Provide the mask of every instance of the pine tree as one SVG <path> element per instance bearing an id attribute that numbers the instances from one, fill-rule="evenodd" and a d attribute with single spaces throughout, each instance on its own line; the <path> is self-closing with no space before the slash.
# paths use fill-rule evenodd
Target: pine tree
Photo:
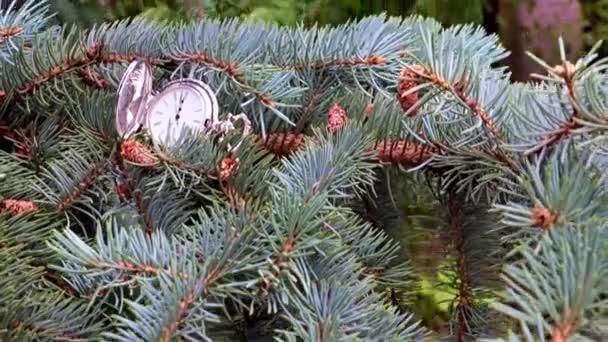
<path id="1" fill-rule="evenodd" d="M 0 111 L 2 143 L 0 173 L 0 341 L 93 341 L 248 340 L 323 341 L 346 340 L 398 341 L 430 339 L 532 341 L 604 341 L 608 333 L 608 283 L 606 163 L 608 119 L 608 80 L 606 60 L 596 59 L 595 48 L 579 61 L 569 62 L 562 45 L 562 65 L 550 66 L 535 58 L 547 71 L 530 84 L 511 83 L 508 69 L 495 66 L 508 55 L 495 37 L 474 26 L 443 27 L 431 19 L 376 16 L 334 27 L 286 28 L 235 20 L 210 20 L 162 26 L 135 19 L 100 25 L 89 30 L 49 25 L 52 16 L 44 0 L 30 0 L 18 9 L 10 7 L 0 14 Z M 188 135 L 171 147 L 153 144 L 145 129 L 128 138 L 118 134 L 116 119 L 117 86 L 132 61 L 145 61 L 152 69 L 154 90 L 175 79 L 189 77 L 205 81 L 217 94 L 221 120 L 243 113 L 251 123 L 252 132 L 244 137 L 239 127 L 223 132 L 212 130 Z M 434 265 L 441 276 L 433 286 L 454 291 L 449 306 L 450 322 L 440 333 L 424 325 L 412 312 L 417 280 L 424 272 L 415 260 L 403 260 L 403 243 L 425 243 L 414 235 L 396 241 L 389 233 L 401 216 L 390 184 L 406 176 L 406 195 L 422 200 L 430 198 L 436 218 L 419 235 L 438 237 L 441 262 Z"/>

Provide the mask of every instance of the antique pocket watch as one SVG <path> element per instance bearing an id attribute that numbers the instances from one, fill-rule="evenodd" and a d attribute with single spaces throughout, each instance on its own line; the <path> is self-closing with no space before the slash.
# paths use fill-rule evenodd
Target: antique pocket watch
<path id="1" fill-rule="evenodd" d="M 158 146 L 172 147 L 181 141 L 187 131 L 194 133 L 203 132 L 206 128 L 218 122 L 219 105 L 215 94 L 207 84 L 195 79 L 183 79 L 170 82 L 160 91 L 156 95 L 152 95 L 152 74 L 150 65 L 144 61 L 135 61 L 129 66 L 120 83 L 118 94 L 118 102 L 116 112 L 116 127 L 121 138 L 129 138 L 142 126 L 147 129 L 154 144 Z"/>

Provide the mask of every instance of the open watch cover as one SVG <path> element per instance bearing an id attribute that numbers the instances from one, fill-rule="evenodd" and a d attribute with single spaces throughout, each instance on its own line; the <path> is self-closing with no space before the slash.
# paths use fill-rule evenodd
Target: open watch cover
<path id="1" fill-rule="evenodd" d="M 118 101 L 116 111 L 116 125 L 117 131 L 121 138 L 127 138 L 136 132 L 145 121 L 147 103 L 152 90 L 152 75 L 151 66 L 145 61 L 138 60 L 131 63 L 122 77 L 118 90 Z"/>

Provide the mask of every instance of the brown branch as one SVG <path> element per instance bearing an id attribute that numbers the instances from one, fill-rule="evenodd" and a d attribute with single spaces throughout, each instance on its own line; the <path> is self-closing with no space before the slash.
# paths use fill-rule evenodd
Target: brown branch
<path id="1" fill-rule="evenodd" d="M 133 53 L 115 53 L 111 52 L 109 53 L 104 53 L 99 56 L 98 61 L 101 64 L 124 63 L 130 63 L 136 60 L 144 60 L 151 64 L 156 65 L 161 65 L 167 63 L 167 60 L 159 58 L 154 58 L 141 55 Z"/>
<path id="2" fill-rule="evenodd" d="M 404 140 L 382 140 L 377 142 L 373 148 L 376 152 L 380 161 L 407 166 L 414 166 L 419 165 L 427 161 L 435 155 L 442 152 L 438 146 L 428 146 Z M 305 136 L 303 133 L 283 132 L 279 133 L 274 133 L 267 135 L 266 139 L 261 139 L 260 141 L 263 148 L 276 155 L 282 157 L 295 153 L 302 145 L 303 140 Z"/>
<path id="3" fill-rule="evenodd" d="M 136 274 L 152 274 L 157 275 L 163 273 L 165 273 L 171 276 L 173 275 L 173 270 L 170 268 L 160 268 L 157 266 L 149 264 L 137 264 L 132 262 L 126 261 L 118 261 L 114 263 L 110 263 L 104 262 L 94 263 L 94 267 L 111 268 L 122 272 L 126 272 Z M 180 271 L 177 275 L 183 279 L 189 279 L 189 274 L 184 271 Z"/>
<path id="4" fill-rule="evenodd" d="M 77 70 L 84 83 L 91 86 L 98 88 L 106 87 L 109 83 L 89 67 L 94 64 L 119 63 L 128 63 L 138 59 L 146 60 L 152 64 L 159 65 L 166 64 L 169 60 L 143 56 L 136 54 L 104 53 L 102 52 L 104 45 L 102 42 L 95 42 L 87 50 L 84 57 L 72 60 L 68 58 L 50 69 L 42 72 L 23 85 L 14 92 L 17 97 L 22 97 L 32 93 L 46 83 L 66 73 Z M 8 97 L 6 89 L 0 89 L 0 104 L 4 102 Z"/>
<path id="5" fill-rule="evenodd" d="M 466 79 L 456 83 L 453 87 L 445 80 L 428 67 L 423 67 L 419 69 L 421 70 L 411 69 L 421 77 L 425 78 L 442 89 L 451 93 L 464 103 L 474 116 L 479 117 L 494 136 L 495 138 L 500 139 L 500 132 L 496 124 L 485 110 L 483 110 L 475 98 L 467 95 L 464 91 L 469 82 Z"/>
<path id="6" fill-rule="evenodd" d="M 299 71 L 307 69 L 319 70 L 326 69 L 333 67 L 342 67 L 365 66 L 373 66 L 382 65 L 386 64 L 386 58 L 382 56 L 373 56 L 373 55 L 366 58 L 360 58 L 356 57 L 352 59 L 340 60 L 336 60 L 323 62 L 319 62 L 311 64 L 301 64 L 291 65 L 287 64 L 278 66 L 279 68 L 287 70 L 297 70 Z"/>
<path id="7" fill-rule="evenodd" d="M 162 153 L 158 153 L 156 156 L 159 160 L 167 165 L 186 170 L 191 171 L 199 176 L 206 176 L 212 178 L 216 178 L 215 170 L 212 170 L 191 165 L 184 161 L 174 159 Z"/>
<path id="8" fill-rule="evenodd" d="M 179 308 L 176 319 L 164 329 L 160 339 L 163 342 L 169 342 L 175 332 L 179 327 L 187 313 L 189 307 L 193 304 L 196 299 L 198 299 L 193 290 L 190 290 L 179 304 Z M 207 273 L 205 277 L 199 280 L 194 288 L 198 288 L 201 284 L 203 289 L 202 297 L 204 300 L 209 294 L 207 288 L 214 284 L 221 274 L 221 269 L 216 267 Z"/>
<path id="9" fill-rule="evenodd" d="M 73 204 L 86 190 L 92 186 L 92 184 L 110 168 L 114 165 L 111 161 L 103 161 L 93 167 L 83 179 L 76 185 L 75 189 L 68 193 L 65 197 L 61 199 L 57 205 L 57 209 L 60 211 L 63 211 L 71 207 Z"/>
<path id="10" fill-rule="evenodd" d="M 60 64 L 46 71 L 44 71 L 39 75 L 35 77 L 29 82 L 19 89 L 16 90 L 16 93 L 23 96 L 31 93 L 45 83 L 50 81 L 67 72 L 79 68 L 83 67 L 93 62 L 99 55 L 104 46 L 100 41 L 91 45 L 87 50 L 85 57 L 75 60 L 67 59 Z"/>
<path id="11" fill-rule="evenodd" d="M 5 39 L 15 36 L 22 32 L 23 30 L 21 27 L 17 26 L 8 26 L 10 27 L 6 27 L 0 28 L 0 38 L 2 38 L 1 42 Z"/>
<path id="12" fill-rule="evenodd" d="M 562 124 L 558 129 L 543 136 L 540 142 L 532 149 L 527 154 L 538 152 L 544 148 L 550 148 L 571 135 L 573 131 L 583 127 L 578 121 L 582 116 L 579 110 L 577 109 L 578 101 L 576 93 L 575 77 L 575 66 L 567 60 L 564 65 L 559 65 L 554 68 L 554 72 L 563 79 L 566 86 L 573 111 L 569 119 Z"/>
<path id="13" fill-rule="evenodd" d="M 193 62 L 207 64 L 217 68 L 231 77 L 237 82 L 250 89 L 257 98 L 265 105 L 272 108 L 275 104 L 270 95 L 269 95 L 257 90 L 252 86 L 239 69 L 239 64 L 235 62 L 229 63 L 210 56 L 205 53 L 199 52 L 197 53 L 185 53 L 176 57 L 176 60 L 181 61 L 191 61 Z"/>
<path id="14" fill-rule="evenodd" d="M 79 75 L 83 83 L 94 88 L 103 89 L 109 86 L 108 81 L 100 74 L 89 66 L 84 67 L 78 70 Z"/>
<path id="15" fill-rule="evenodd" d="M 296 113 L 296 117 L 297 121 L 295 131 L 297 132 L 301 132 L 309 122 L 311 115 L 321 99 L 322 95 L 320 88 L 316 88 L 308 100 L 307 104 L 304 106 L 302 110 Z"/>
<path id="16" fill-rule="evenodd" d="M 324 323 L 323 321 L 319 321 L 317 325 L 319 334 L 319 341 L 322 342 L 324 341 Z"/>
<path id="17" fill-rule="evenodd" d="M 181 322 L 187 313 L 188 309 L 193 303 L 195 299 L 194 293 L 193 291 L 189 291 L 179 304 L 179 308 L 176 319 L 172 322 L 164 329 L 160 338 L 160 341 L 165 342 L 169 342 L 181 323 Z"/>
<path id="18" fill-rule="evenodd" d="M 151 234 L 155 231 L 154 226 L 148 206 L 143 197 L 142 191 L 140 189 L 136 189 L 132 192 L 135 203 L 139 210 L 142 216 L 143 222 L 147 233 Z"/>
<path id="19" fill-rule="evenodd" d="M 125 185 L 132 196 L 142 218 L 147 233 L 151 234 L 154 230 L 154 227 L 148 207 L 144 200 L 140 189 L 135 189 L 132 179 L 123 159 L 122 153 L 115 153 L 114 155 L 117 165 L 119 169 L 126 181 Z M 118 146 L 118 150 L 122 150 L 122 146 Z"/>
<path id="20" fill-rule="evenodd" d="M 573 334 L 576 327 L 577 319 L 576 315 L 571 312 L 573 311 L 567 310 L 564 320 L 555 326 L 553 328 L 551 332 L 551 342 L 564 342 L 568 341 L 570 336 Z"/>
<path id="21" fill-rule="evenodd" d="M 428 146 L 404 140 L 400 141 L 382 140 L 377 142 L 373 148 L 377 153 L 380 161 L 404 165 L 413 166 L 418 165 L 429 160 L 434 155 L 441 152 L 437 146 Z M 280 133 L 274 133 L 267 135 L 266 139 L 261 139 L 260 141 L 263 148 L 276 155 L 281 157 L 289 155 L 296 152 L 302 145 L 303 140 L 305 136 L 303 133 L 282 132 Z"/>
<path id="22" fill-rule="evenodd" d="M 469 282 L 469 271 L 467 263 L 467 256 L 465 244 L 464 219 L 464 215 L 462 205 L 454 193 L 450 193 L 448 201 L 448 208 L 449 224 L 453 241 L 456 249 L 458 270 L 458 292 L 457 336 L 459 342 L 465 342 L 468 332 L 468 325 L 469 315 L 465 310 L 470 306 L 471 286 Z"/>
<path id="23" fill-rule="evenodd" d="M 260 287 L 257 292 L 258 297 L 265 297 L 269 292 L 270 287 L 272 286 L 273 282 L 279 275 L 284 266 L 285 259 L 288 258 L 292 251 L 294 250 L 296 242 L 296 237 L 291 233 L 283 243 L 282 248 L 280 254 L 276 255 L 272 258 L 270 276 L 262 279 L 262 283 Z"/>
<path id="24" fill-rule="evenodd" d="M 28 82 L 23 85 L 15 91 L 15 96 L 22 97 L 30 94 L 40 87 L 45 83 L 50 81 L 66 73 L 76 69 L 84 67 L 92 63 L 98 59 L 103 48 L 103 44 L 100 42 L 96 42 L 88 48 L 84 57 L 73 60 L 68 58 L 49 70 L 43 71 Z M 0 104 L 7 99 L 6 90 L 1 89 L 0 92 Z"/>
<path id="25" fill-rule="evenodd" d="M 5 42 L 12 37 L 16 36 L 17 35 L 23 31 L 23 29 L 19 26 L 11 26 L 7 27 L 4 27 L 0 28 L 0 46 L 4 45 Z"/>
<path id="26" fill-rule="evenodd" d="M 86 340 L 61 331 L 54 331 L 45 327 L 37 326 L 34 322 L 28 323 L 16 320 L 12 320 L 10 324 L 13 331 L 19 331 L 28 330 L 46 337 L 51 339 L 53 341 L 60 341 L 81 342 L 88 341 Z"/>

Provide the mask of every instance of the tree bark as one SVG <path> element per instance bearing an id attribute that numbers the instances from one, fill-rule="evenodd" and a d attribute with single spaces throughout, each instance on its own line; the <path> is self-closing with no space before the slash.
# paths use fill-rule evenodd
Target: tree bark
<path id="1" fill-rule="evenodd" d="M 582 31 L 583 26 L 582 9 L 579 0 L 499 0 L 499 30 L 503 43 L 512 53 L 507 62 L 513 71 L 513 79 L 523 81 L 529 79 L 531 73 L 544 71 L 525 54 L 528 50 L 551 65 L 559 63 L 560 59 L 558 37 L 563 36 L 566 48 L 567 56 L 570 61 L 580 57 L 583 46 Z"/>

